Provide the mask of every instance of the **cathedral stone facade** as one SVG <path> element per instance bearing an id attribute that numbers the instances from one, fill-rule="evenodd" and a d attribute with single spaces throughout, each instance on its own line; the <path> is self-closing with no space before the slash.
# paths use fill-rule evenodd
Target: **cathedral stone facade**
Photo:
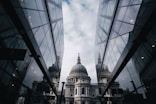
<path id="1" fill-rule="evenodd" d="M 107 67 L 102 66 L 100 57 L 99 56 L 98 63 L 96 66 L 96 70 L 97 74 L 98 83 L 94 84 L 91 83 L 91 79 L 87 72 L 86 68 L 81 63 L 79 55 L 78 58 L 76 65 L 73 66 L 69 75 L 66 80 L 65 98 L 65 104 L 101 104 L 102 100 L 101 102 L 100 96 L 102 93 L 104 89 L 105 85 L 107 82 L 110 76 L 110 73 Z M 108 92 L 108 94 L 104 96 L 110 96 Z"/>

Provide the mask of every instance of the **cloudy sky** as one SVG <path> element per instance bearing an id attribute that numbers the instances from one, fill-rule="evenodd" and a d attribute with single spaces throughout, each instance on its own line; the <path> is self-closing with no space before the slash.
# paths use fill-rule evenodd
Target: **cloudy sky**
<path id="1" fill-rule="evenodd" d="M 78 53 L 80 53 L 81 62 L 86 68 L 90 77 L 91 77 L 91 82 L 94 83 L 95 83 L 97 79 L 96 78 L 95 64 L 94 53 L 94 43 L 96 28 L 97 15 L 98 7 L 98 0 L 63 0 L 62 6 L 63 12 L 64 30 L 64 54 L 62 66 L 61 76 L 60 81 L 66 81 L 66 77 L 69 75 L 71 68 L 75 65 L 77 61 Z"/>

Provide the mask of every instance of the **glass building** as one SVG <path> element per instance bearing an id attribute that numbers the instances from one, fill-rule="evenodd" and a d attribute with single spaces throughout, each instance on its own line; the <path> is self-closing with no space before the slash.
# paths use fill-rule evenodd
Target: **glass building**
<path id="1" fill-rule="evenodd" d="M 156 94 L 156 36 L 156 0 L 99 0 L 99 6 L 97 26 L 95 44 L 95 56 L 97 62 L 98 56 L 101 56 L 103 66 L 107 65 L 110 72 L 112 72 L 111 77 L 106 86 L 102 96 L 103 97 L 113 85 L 114 82 L 118 82 L 120 87 L 123 90 L 122 103 L 119 104 L 155 104 L 156 102 L 155 98 Z M 118 104 L 117 102 L 113 102 L 113 99 L 110 98 L 113 104 Z"/>
<path id="2" fill-rule="evenodd" d="M 53 85 L 48 69 L 53 65 L 55 65 L 55 71 L 51 68 L 51 72 L 56 72 L 57 69 L 59 73 L 58 76 L 58 81 L 60 76 L 60 75 L 64 44 L 63 25 L 62 8 L 62 4 L 61 0 L 1 0 L 0 3 L 0 104 L 13 104 L 17 103 L 17 99 L 21 98 L 25 102 L 22 104 L 30 104 L 30 99 L 32 92 L 32 83 L 35 81 L 42 81 L 44 76 L 49 86 L 52 88 L 54 94 L 56 94 L 57 90 Z"/>

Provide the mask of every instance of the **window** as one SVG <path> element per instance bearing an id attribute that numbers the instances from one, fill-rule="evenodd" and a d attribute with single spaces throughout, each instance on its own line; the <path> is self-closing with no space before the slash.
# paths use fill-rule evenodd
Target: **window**
<path id="1" fill-rule="evenodd" d="M 71 102 L 70 100 L 70 104 L 73 104 L 72 100 Z"/>
<path id="2" fill-rule="evenodd" d="M 85 90 L 86 89 L 82 88 L 82 94 L 85 94 Z"/>
<path id="3" fill-rule="evenodd" d="M 75 89 L 75 93 L 77 96 L 77 89 Z"/>

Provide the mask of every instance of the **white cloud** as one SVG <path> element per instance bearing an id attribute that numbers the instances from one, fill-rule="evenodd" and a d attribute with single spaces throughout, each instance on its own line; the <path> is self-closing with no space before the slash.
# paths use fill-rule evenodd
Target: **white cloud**
<path id="1" fill-rule="evenodd" d="M 72 67 L 76 64 L 77 60 L 78 53 L 80 53 L 81 61 L 81 62 L 86 68 L 90 77 L 91 77 L 91 80 L 94 84 L 96 81 L 96 74 L 94 54 L 94 41 L 96 28 L 97 14 L 98 4 L 97 0 L 67 0 L 70 2 L 66 3 L 68 2 L 63 1 L 62 6 L 63 12 L 64 30 L 64 41 L 65 39 L 64 48 L 64 54 L 62 66 L 61 75 L 60 81 L 66 81 L 66 79 L 69 74 Z"/>

